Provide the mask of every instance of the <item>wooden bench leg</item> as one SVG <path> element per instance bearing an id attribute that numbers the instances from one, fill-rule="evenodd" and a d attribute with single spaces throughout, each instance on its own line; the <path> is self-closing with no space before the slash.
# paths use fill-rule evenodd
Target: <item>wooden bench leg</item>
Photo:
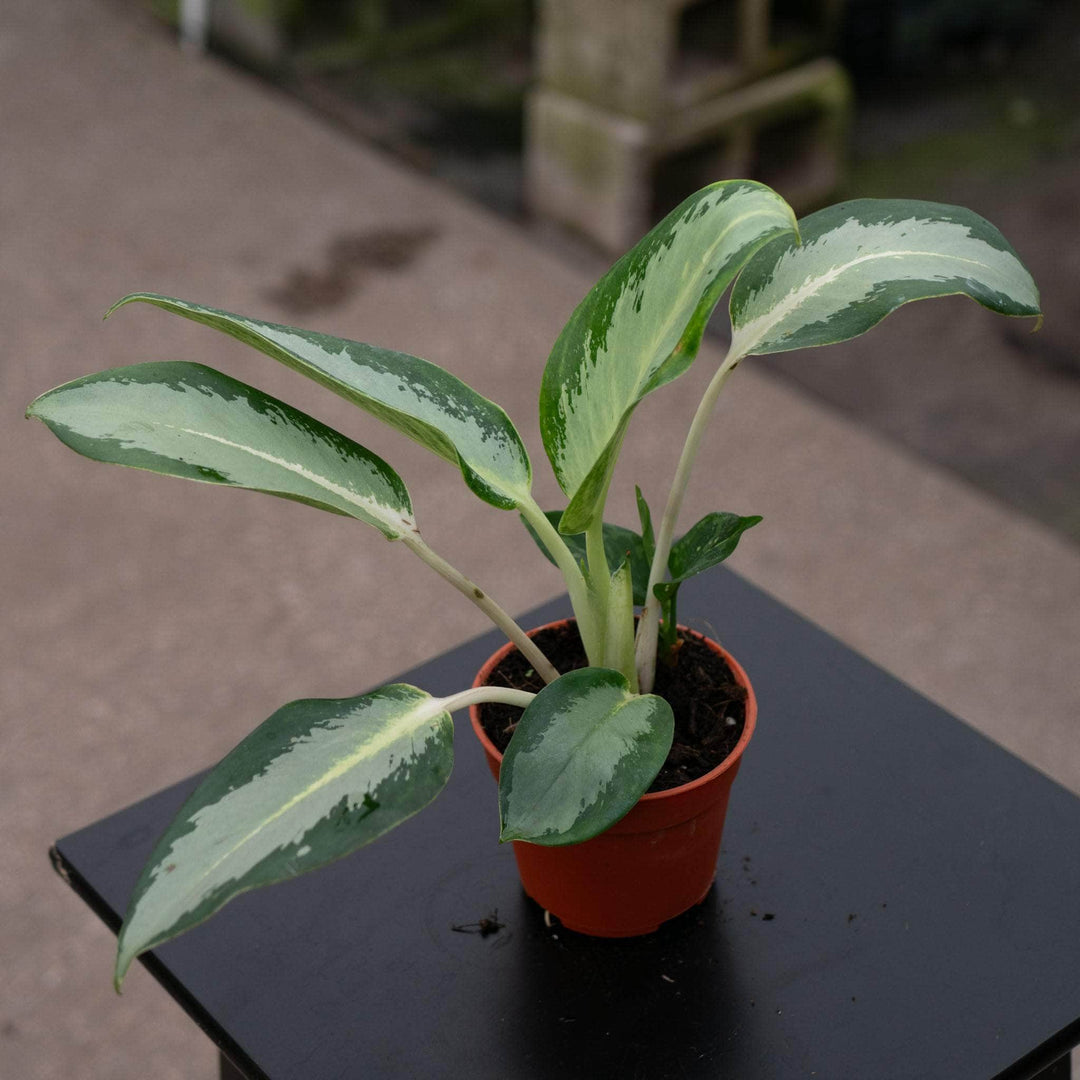
<path id="1" fill-rule="evenodd" d="M 1036 1075 L 1035 1080 L 1071 1080 L 1072 1075 L 1071 1066 L 1071 1055 L 1067 1054 L 1056 1062 Z"/>
<path id="2" fill-rule="evenodd" d="M 219 1053 L 219 1080 L 247 1080 L 243 1073 L 241 1073 L 223 1053 Z M 1055 1076 L 1052 1080 L 1059 1080 Z"/>

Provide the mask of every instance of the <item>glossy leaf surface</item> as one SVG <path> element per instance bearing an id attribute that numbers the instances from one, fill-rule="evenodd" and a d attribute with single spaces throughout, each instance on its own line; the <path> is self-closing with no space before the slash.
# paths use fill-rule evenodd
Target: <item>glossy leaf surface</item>
<path id="1" fill-rule="evenodd" d="M 1040 312 L 1038 292 L 1030 275 L 1001 233 L 983 218 L 964 208 L 907 200 L 855 200 L 825 209 L 800 221 L 801 246 L 787 238 L 770 243 L 747 264 L 732 292 L 733 355 L 772 353 L 839 342 L 860 335 L 898 307 L 915 299 L 963 293 L 994 311 L 1011 316 L 1036 316 Z"/>
<path id="2" fill-rule="evenodd" d="M 504 509 L 514 509 L 531 488 L 531 465 L 519 435 L 502 409 L 435 364 L 411 355 L 306 330 L 279 325 L 151 293 L 135 293 L 120 300 L 109 312 L 133 301 L 143 301 L 228 334 L 324 385 L 460 468 L 468 486 L 485 501 Z"/>
<path id="3" fill-rule="evenodd" d="M 500 776 L 501 840 L 524 840 L 551 846 L 577 843 L 595 836 L 622 818 L 647 789 L 664 762 L 673 738 L 674 720 L 669 703 L 654 695 L 633 695 L 624 676 L 614 670 L 587 668 L 567 673 L 541 691 L 524 712 L 503 757 Z"/>
<path id="4" fill-rule="evenodd" d="M 789 206 L 772 190 L 751 181 L 724 181 L 701 190 L 681 204 L 612 267 L 580 303 L 556 341 L 543 376 L 540 403 L 541 433 L 554 472 L 570 500 L 562 525 L 568 533 L 584 532 L 606 492 L 614 460 L 634 408 L 645 395 L 682 374 L 695 359 L 708 318 L 734 275 L 760 246 L 778 235 L 795 235 L 795 218 Z"/>
<path id="5" fill-rule="evenodd" d="M 116 970 L 117 986 L 135 957 L 207 919 L 233 897 L 247 890 L 295 877 L 339 858 L 368 843 L 420 810 L 442 790 L 452 769 L 452 722 L 441 701 L 407 684 L 393 684 L 355 698 L 297 701 L 282 707 L 226 756 L 198 786 L 157 844 L 137 884 L 120 934 Z"/>
<path id="6" fill-rule="evenodd" d="M 641 536 L 622 526 L 604 523 L 603 532 L 606 560 L 610 568 L 616 568 L 629 559 L 634 604 L 644 604 L 649 572 L 649 563 L 646 557 Z M 562 537 L 578 564 L 587 563 L 586 540 L 584 534 L 569 534 Z M 522 522 L 549 562 L 555 563 L 531 525 L 522 517 Z M 563 511 L 546 511 L 545 515 L 554 527 L 558 530 Z"/>
<path id="7" fill-rule="evenodd" d="M 668 566 L 673 583 L 681 583 L 723 561 L 734 552 L 743 533 L 760 522 L 761 516 L 742 516 L 725 512 L 713 512 L 700 519 L 691 529 L 672 545 L 668 561 Z"/>
<path id="8" fill-rule="evenodd" d="M 691 529 L 672 545 L 668 560 L 670 580 L 659 582 L 654 586 L 655 595 L 661 601 L 663 620 L 660 638 L 662 647 L 671 648 L 677 640 L 677 598 L 680 587 L 685 581 L 725 560 L 736 548 L 742 533 L 762 520 L 760 516 L 741 516 L 725 512 L 713 512 L 700 519 Z"/>
<path id="9" fill-rule="evenodd" d="M 29 406 L 27 415 L 43 420 L 66 445 L 92 459 L 210 483 L 236 486 L 278 495 L 367 522 L 392 539 L 415 530 L 410 500 L 403 482 L 384 460 L 303 412 L 204 365 L 168 361 L 114 369 L 81 378 L 42 395 Z"/>

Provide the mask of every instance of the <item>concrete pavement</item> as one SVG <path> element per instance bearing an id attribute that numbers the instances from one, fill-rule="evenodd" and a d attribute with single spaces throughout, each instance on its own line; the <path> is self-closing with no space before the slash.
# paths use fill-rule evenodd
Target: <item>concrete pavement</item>
<path id="1" fill-rule="evenodd" d="M 515 519 L 475 501 L 452 471 L 328 393 L 229 340 L 153 309 L 126 308 L 103 326 L 100 315 L 120 294 L 144 288 L 399 348 L 441 363 L 505 407 L 520 427 L 537 468 L 541 501 L 558 502 L 538 438 L 534 394 L 552 338 L 591 281 L 523 231 L 333 130 L 265 87 L 215 61 L 184 58 L 159 26 L 116 2 L 8 0 L 0 26 L 0 243 L 2 563 L 0 829 L 0 1075 L 18 1078 L 203 1078 L 214 1075 L 214 1049 L 140 968 L 118 1000 L 109 986 L 113 938 L 52 872 L 45 856 L 51 840 L 209 764 L 286 699 L 356 693 L 484 629 L 482 617 L 397 547 L 349 521 L 255 494 L 228 492 L 82 461 L 21 415 L 31 397 L 66 379 L 112 365 L 178 357 L 210 363 L 310 411 L 385 455 L 406 478 L 428 540 L 513 611 L 526 609 L 560 590 Z M 732 381 L 708 438 L 685 519 L 718 507 L 766 516 L 735 557 L 734 568 L 1069 787 L 1080 792 L 1080 553 L 1059 538 L 746 364 Z M 634 481 L 659 501 L 671 474 L 684 427 L 711 360 L 703 355 L 699 370 L 643 406 L 614 486 L 613 517 L 631 523 Z M 297 282 L 332 278 L 333 252 L 358 251 L 330 309 L 294 314 Z M 993 316 L 959 299 L 951 302 L 970 349 Z M 916 316 L 905 314 L 909 349 L 935 348 Z"/>

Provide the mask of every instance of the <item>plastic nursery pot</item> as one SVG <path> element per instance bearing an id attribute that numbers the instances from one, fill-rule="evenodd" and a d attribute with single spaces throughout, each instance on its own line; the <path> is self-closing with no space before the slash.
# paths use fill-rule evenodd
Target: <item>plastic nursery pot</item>
<path id="1" fill-rule="evenodd" d="M 690 631 L 727 662 L 737 682 L 746 689 L 744 730 L 734 749 L 721 764 L 697 780 L 669 790 L 644 795 L 624 818 L 593 839 L 575 845 L 550 847 L 515 840 L 513 847 L 523 888 L 527 894 L 571 930 L 599 937 L 633 937 L 654 931 L 662 923 L 686 911 L 704 899 L 714 879 L 730 792 L 743 754 L 755 729 L 757 706 L 754 691 L 742 667 L 716 642 Z M 472 727 L 483 747 L 492 774 L 498 780 L 502 756 L 482 728 L 477 705 L 470 708 Z M 473 686 L 486 685 L 497 665 L 516 647 L 509 643 L 490 657 L 476 676 Z M 554 628 L 571 620 L 548 624 Z"/>

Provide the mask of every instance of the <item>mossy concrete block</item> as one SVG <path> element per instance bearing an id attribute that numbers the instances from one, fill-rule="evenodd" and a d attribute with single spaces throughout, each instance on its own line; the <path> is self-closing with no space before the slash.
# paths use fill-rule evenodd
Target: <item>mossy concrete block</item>
<path id="1" fill-rule="evenodd" d="M 651 131 L 647 124 L 595 107 L 552 90 L 542 89 L 528 95 L 526 114 L 526 195 L 533 211 L 580 232 L 611 252 L 623 251 L 647 229 L 650 198 Z"/>
<path id="2" fill-rule="evenodd" d="M 676 44 L 677 20 L 668 3 L 656 0 L 542 0 L 538 11 L 537 46 L 537 68 L 541 86 L 638 120 L 648 121 L 658 116 L 665 103 L 666 87 Z"/>
<path id="3" fill-rule="evenodd" d="M 657 132 L 653 152 L 660 159 L 711 142 L 723 143 L 737 137 L 751 144 L 747 154 L 756 178 L 783 190 L 785 196 L 799 211 L 811 208 L 823 201 L 840 184 L 846 164 L 848 135 L 853 105 L 853 88 L 844 67 L 830 58 L 820 58 L 672 114 Z"/>
<path id="4" fill-rule="evenodd" d="M 798 209 L 808 209 L 827 197 L 843 177 L 852 92 L 846 73 L 832 58 L 805 59 L 824 48 L 838 21 L 843 0 L 814 0 L 801 11 L 796 34 L 778 32 L 770 0 L 539 0 L 536 41 L 538 85 L 526 105 L 526 201 L 532 211 L 582 233 L 608 251 L 617 252 L 630 244 L 651 225 L 655 187 L 658 206 L 680 190 L 682 173 L 700 172 L 703 161 L 782 186 Z M 716 178 L 700 175 L 682 194 Z"/>
<path id="5" fill-rule="evenodd" d="M 651 125 L 546 88 L 533 91 L 527 102 L 526 198 L 532 212 L 579 232 L 610 253 L 618 253 L 632 244 L 651 225 L 655 173 L 665 161 L 713 146 L 713 174 L 694 177 L 690 190 L 723 175 L 751 175 L 782 190 L 798 211 L 814 208 L 838 186 L 843 174 L 852 101 L 850 80 L 838 62 L 823 58 L 734 90 L 691 108 L 673 110 Z"/>
<path id="6" fill-rule="evenodd" d="M 210 7 L 210 32 L 212 40 L 260 70 L 275 71 L 286 62 L 288 43 L 288 4 L 251 0 L 214 0 Z"/>

